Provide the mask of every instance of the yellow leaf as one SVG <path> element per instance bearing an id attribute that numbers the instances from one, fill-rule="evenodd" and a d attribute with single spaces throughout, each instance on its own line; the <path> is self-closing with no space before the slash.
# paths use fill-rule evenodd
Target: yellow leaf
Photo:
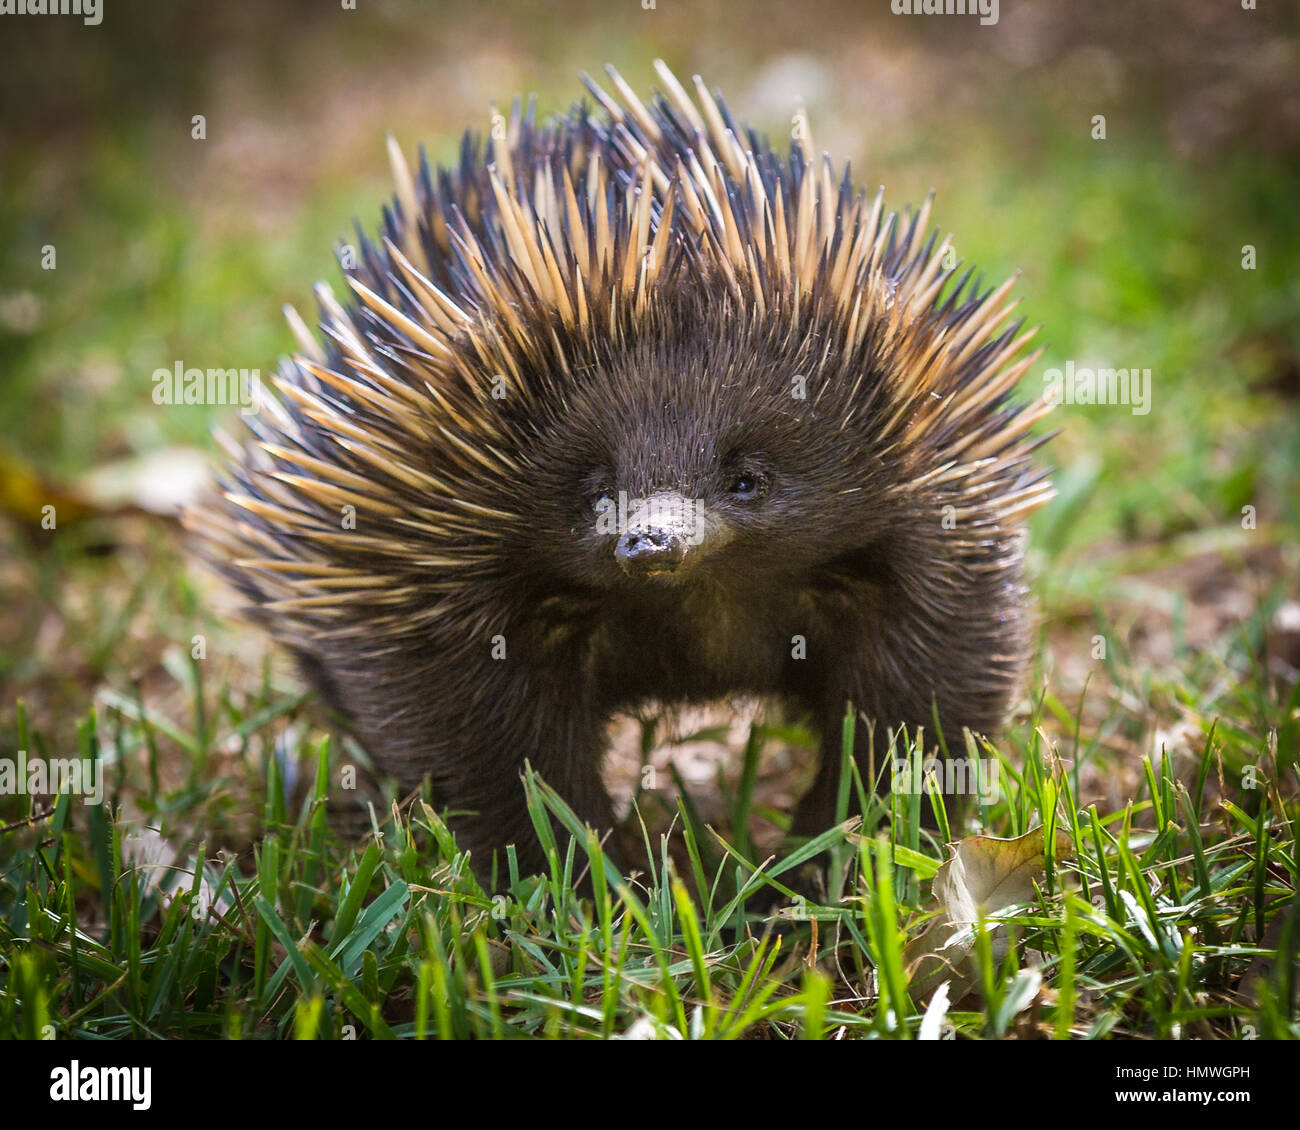
<path id="1" fill-rule="evenodd" d="M 904 963 L 909 976 L 909 994 L 919 1001 L 943 981 L 951 981 L 950 997 L 958 1002 L 974 984 L 978 973 L 971 958 L 974 922 L 1013 905 L 1034 900 L 1034 882 L 1046 872 L 1044 829 L 1040 827 L 1012 840 L 981 836 L 968 837 L 950 846 L 951 855 L 936 872 L 932 889 L 939 913 L 928 927 L 910 941 L 904 951 Z M 995 961 L 1005 957 L 1009 941 L 998 923 L 987 925 L 993 937 Z M 1073 855 L 1073 843 L 1067 832 L 1056 830 L 1054 857 L 1059 860 Z"/>

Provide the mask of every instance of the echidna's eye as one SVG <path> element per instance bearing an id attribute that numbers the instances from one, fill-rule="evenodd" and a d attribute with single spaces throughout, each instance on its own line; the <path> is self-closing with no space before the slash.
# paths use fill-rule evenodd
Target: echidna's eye
<path id="1" fill-rule="evenodd" d="M 590 497 L 590 504 L 595 514 L 602 515 L 614 510 L 616 505 L 613 495 L 609 490 L 594 492 Z"/>
<path id="2" fill-rule="evenodd" d="M 761 490 L 762 484 L 761 476 L 755 472 L 743 471 L 735 476 L 728 487 L 729 493 L 741 499 L 752 499 L 758 496 Z"/>

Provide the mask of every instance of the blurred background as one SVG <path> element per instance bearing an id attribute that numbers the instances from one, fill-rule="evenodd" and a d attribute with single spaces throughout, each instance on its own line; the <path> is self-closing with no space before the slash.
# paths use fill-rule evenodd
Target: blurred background
<path id="1" fill-rule="evenodd" d="M 328 0 L 209 4 L 106 1 L 97 27 L 71 17 L 0 16 L 0 751 L 40 738 L 54 756 L 148 720 L 150 741 L 181 743 L 235 717 L 242 740 L 294 723 L 303 707 L 292 676 L 265 639 L 231 619 L 231 599 L 190 565 L 170 509 L 198 489 L 217 453 L 209 431 L 229 409 L 154 404 L 152 373 L 176 365 L 269 370 L 293 342 L 279 310 L 288 301 L 310 317 L 312 283 L 339 277 L 331 246 L 375 225 L 391 192 L 384 135 L 450 160 L 464 128 L 485 132 L 491 106 L 536 91 L 542 112 L 563 111 L 583 94 L 577 75 L 613 63 L 642 96 L 654 86 L 653 58 L 722 89 L 734 113 L 780 140 L 797 105 L 807 106 L 816 140 L 896 209 L 938 191 L 932 220 L 993 283 L 1019 269 L 1023 315 L 1042 326 L 1048 354 L 1026 379 L 1025 396 L 1041 393 L 1043 369 L 1067 363 L 1151 369 L 1152 409 L 1068 405 L 1054 415 L 1058 499 L 1034 518 L 1031 561 L 1043 632 L 1035 680 L 1021 706 L 1067 743 L 1074 731 L 1108 769 L 1092 785 L 1116 801 L 1137 781 L 1136 754 L 1197 748 L 1215 719 L 1248 751 L 1270 745 L 1293 759 L 1298 738 L 1300 398 L 1300 8 L 1267 0 L 1248 11 L 1236 0 L 1080 4 L 1003 0 L 998 19 L 892 15 L 889 0 L 510 2 L 359 0 L 354 11 Z M 201 635 L 206 663 L 191 661 Z"/>

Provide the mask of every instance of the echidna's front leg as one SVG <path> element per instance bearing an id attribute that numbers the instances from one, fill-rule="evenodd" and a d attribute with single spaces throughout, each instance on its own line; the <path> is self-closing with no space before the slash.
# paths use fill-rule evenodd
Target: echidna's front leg
<path id="1" fill-rule="evenodd" d="M 461 847 L 472 851 L 475 870 L 485 878 L 491 871 L 492 852 L 498 852 L 498 876 L 505 875 L 505 845 L 514 844 L 521 874 L 547 869 L 521 778 L 526 760 L 582 821 L 603 836 L 613 825 L 612 805 L 599 774 L 604 738 L 601 722 L 585 710 L 533 690 L 533 697 L 508 698 L 511 724 L 498 732 L 467 735 L 464 749 L 477 749 L 474 761 L 439 791 L 438 800 L 449 808 L 467 810 L 467 814 L 451 821 Z M 570 832 L 552 817 L 551 824 L 562 853 L 567 846 Z"/>
<path id="2" fill-rule="evenodd" d="M 817 777 L 798 807 L 791 831 L 806 836 L 826 831 L 834 820 L 840 778 L 843 720 L 850 703 L 858 714 L 853 753 L 865 783 L 889 791 L 893 781 L 888 761 L 908 757 L 908 746 L 921 731 L 926 758 L 937 753 L 936 718 L 951 756 L 962 757 L 962 727 L 990 735 L 1001 726 L 1023 661 L 1024 628 L 1017 609 L 1008 610 L 1008 580 L 976 574 L 969 585 L 944 607 L 944 594 L 890 586 L 880 606 L 887 614 L 873 613 L 845 630 L 857 659 L 844 670 L 829 672 L 814 705 L 821 732 L 821 763 Z M 958 780 L 961 791 L 970 791 L 969 766 L 956 773 L 944 767 L 942 786 Z M 922 813 L 928 820 L 932 808 L 923 802 Z"/>
<path id="3" fill-rule="evenodd" d="M 853 755 L 865 785 L 870 788 L 879 780 L 884 788 L 889 788 L 890 776 L 884 765 L 889 753 L 889 727 L 878 722 L 879 710 L 860 699 L 855 703 L 848 694 L 827 696 L 826 705 L 820 710 L 820 760 L 815 778 L 800 800 L 792 819 L 791 834 L 801 837 L 812 837 L 826 831 L 834 823 L 843 763 L 843 723 L 850 706 L 855 710 L 854 744 Z"/>
<path id="4" fill-rule="evenodd" d="M 300 656 L 300 667 L 332 706 L 344 716 L 379 767 L 409 789 L 428 775 L 438 807 L 451 813 L 449 822 L 462 849 L 470 851 L 477 875 L 489 879 L 494 851 L 498 853 L 498 876 L 505 876 L 505 846 L 515 844 L 522 874 L 544 869 L 544 857 L 528 810 L 522 776 L 526 761 L 559 793 L 580 818 L 602 833 L 612 825 L 612 807 L 598 771 L 604 743 L 604 722 L 586 702 L 577 700 L 522 657 L 482 658 L 483 648 L 468 656 L 458 635 L 364 659 L 337 645 L 314 656 Z M 569 833 L 556 826 L 558 843 L 567 845 Z"/>

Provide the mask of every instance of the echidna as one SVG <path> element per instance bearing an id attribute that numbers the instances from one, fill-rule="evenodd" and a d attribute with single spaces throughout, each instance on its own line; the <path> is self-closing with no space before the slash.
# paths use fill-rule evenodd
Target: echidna
<path id="1" fill-rule="evenodd" d="M 1049 405 L 1016 406 L 1010 394 L 1032 361 L 1004 285 L 983 292 L 927 229 L 931 202 L 898 218 L 816 154 L 801 114 L 787 158 L 735 122 L 721 98 L 695 78 L 696 99 L 658 62 L 663 90 L 646 105 L 611 67 L 612 96 L 583 76 L 597 104 L 539 124 L 533 103 L 495 120 L 485 148 L 466 134 L 458 167 L 411 171 L 390 139 L 397 190 L 377 244 L 363 237 L 359 264 L 343 263 L 357 301 L 346 307 L 320 284 L 320 340 L 289 310 L 301 351 L 283 364 L 247 446 L 237 447 L 218 512 L 196 522 L 227 575 L 380 765 L 407 785 L 429 776 L 439 801 L 459 812 L 458 837 L 484 871 L 495 848 L 514 842 L 526 867 L 541 861 L 519 775 L 527 758 L 592 827 L 607 828 L 613 814 L 598 771 L 610 715 L 645 705 L 772 695 L 811 717 L 823 734 L 821 771 L 793 819 L 795 832 L 819 832 L 832 820 L 843 716 L 849 703 L 875 722 L 877 750 L 890 727 L 991 731 L 1001 724 L 1027 652 L 1022 523 L 1051 493 L 1031 461 L 1031 427 Z"/>

